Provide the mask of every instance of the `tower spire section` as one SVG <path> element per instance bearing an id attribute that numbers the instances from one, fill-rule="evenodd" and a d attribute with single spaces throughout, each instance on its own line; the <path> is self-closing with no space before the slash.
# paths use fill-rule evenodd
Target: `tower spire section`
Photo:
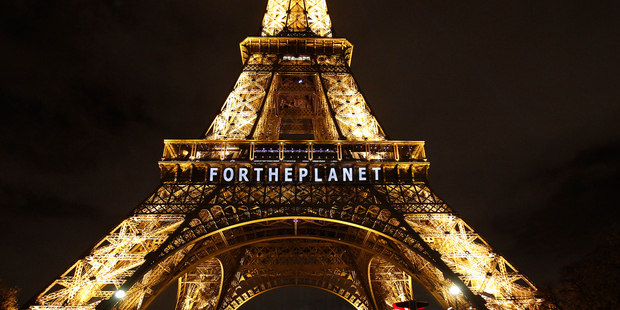
<path id="1" fill-rule="evenodd" d="M 386 141 L 386 136 L 360 91 L 349 68 L 354 46 L 344 38 L 332 38 L 332 26 L 325 0 L 269 0 L 262 24 L 261 37 L 247 37 L 240 45 L 244 68 L 233 90 L 228 97 L 221 111 L 205 134 L 206 140 L 315 140 L 328 141 L 341 140 L 364 141 Z"/>
<path id="2" fill-rule="evenodd" d="M 261 36 L 307 36 L 332 37 L 332 27 L 325 0 L 269 0 L 266 13 L 263 20 Z"/>

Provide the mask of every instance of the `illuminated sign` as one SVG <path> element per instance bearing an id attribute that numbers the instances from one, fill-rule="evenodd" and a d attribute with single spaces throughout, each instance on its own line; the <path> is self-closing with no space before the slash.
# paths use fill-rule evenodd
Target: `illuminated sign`
<path id="1" fill-rule="evenodd" d="M 311 59 L 311 57 L 309 56 L 303 56 L 305 55 L 297 56 L 285 55 L 284 57 L 283 55 L 283 60 L 296 61 L 310 61 Z"/>
<path id="2" fill-rule="evenodd" d="M 332 167 L 328 166 L 310 167 L 268 167 L 270 166 L 254 167 L 209 167 L 207 173 L 207 178 L 209 182 L 216 182 L 220 181 L 227 182 L 362 182 L 379 181 L 382 168 L 377 166 L 369 167 L 362 166 L 356 167 Z"/>

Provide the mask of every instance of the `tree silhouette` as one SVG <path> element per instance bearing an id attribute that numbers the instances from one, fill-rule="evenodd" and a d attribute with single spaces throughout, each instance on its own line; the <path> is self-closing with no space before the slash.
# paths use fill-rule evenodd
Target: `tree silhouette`
<path id="1" fill-rule="evenodd" d="M 0 277 L 0 310 L 18 310 L 18 304 L 17 296 L 19 292 L 19 288 L 15 287 L 8 287 Z"/>
<path id="2" fill-rule="evenodd" d="M 581 260 L 565 267 L 562 269 L 559 286 L 556 292 L 560 306 L 565 310 L 575 310 L 588 309 L 597 310 L 620 309 L 620 230 L 617 226 L 608 236 L 601 246 L 600 245 L 591 253 Z"/>

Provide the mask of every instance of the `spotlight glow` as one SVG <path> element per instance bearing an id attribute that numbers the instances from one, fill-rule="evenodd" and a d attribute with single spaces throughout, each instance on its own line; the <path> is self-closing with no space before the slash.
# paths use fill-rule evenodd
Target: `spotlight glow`
<path id="1" fill-rule="evenodd" d="M 126 296 L 126 292 L 123 290 L 119 290 L 117 291 L 116 291 L 114 295 L 115 297 L 120 299 L 125 297 Z"/>
<path id="2" fill-rule="evenodd" d="M 456 286 L 452 286 L 449 290 L 451 294 L 456 295 L 460 293 L 461 292 L 459 288 Z"/>

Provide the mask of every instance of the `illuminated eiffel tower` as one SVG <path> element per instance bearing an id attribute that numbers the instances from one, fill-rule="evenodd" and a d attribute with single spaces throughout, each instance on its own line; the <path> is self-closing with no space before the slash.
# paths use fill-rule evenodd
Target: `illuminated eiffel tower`
<path id="1" fill-rule="evenodd" d="M 537 297 L 537 288 L 427 187 L 428 164 L 422 142 L 389 140 L 359 90 L 349 68 L 353 47 L 346 39 L 333 37 L 325 0 L 269 0 L 260 37 L 249 37 L 240 43 L 243 71 L 215 120 L 201 140 L 165 140 L 161 162 L 161 185 L 122 222 L 24 307 L 34 309 L 144 309 L 170 284 L 178 285 L 177 309 L 234 310 L 258 294 L 284 286 L 301 285 L 325 289 L 343 298 L 360 310 L 381 310 L 390 308 L 393 303 L 414 299 L 412 282 L 416 281 L 428 289 L 444 307 L 452 306 L 456 297 L 462 309 L 542 309 L 543 300 Z M 449 292 L 454 286 L 461 291 L 455 296 Z"/>

